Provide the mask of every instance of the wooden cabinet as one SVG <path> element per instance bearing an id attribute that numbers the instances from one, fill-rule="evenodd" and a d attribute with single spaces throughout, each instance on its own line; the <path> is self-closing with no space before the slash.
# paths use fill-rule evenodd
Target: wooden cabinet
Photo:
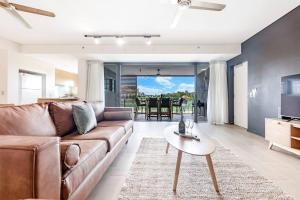
<path id="1" fill-rule="evenodd" d="M 0 104 L 0 107 L 7 107 L 14 106 L 14 104 Z"/>
<path id="2" fill-rule="evenodd" d="M 69 98 L 40 98 L 38 99 L 38 103 L 43 103 L 58 102 L 67 102 L 74 101 L 78 101 L 79 99 L 75 97 L 71 97 Z"/>
<path id="3" fill-rule="evenodd" d="M 280 119 L 266 119 L 265 122 L 265 139 L 269 141 L 270 143 L 269 148 L 271 149 L 273 145 L 281 148 L 290 152 L 300 155 L 300 121 L 290 121 L 290 122 Z"/>

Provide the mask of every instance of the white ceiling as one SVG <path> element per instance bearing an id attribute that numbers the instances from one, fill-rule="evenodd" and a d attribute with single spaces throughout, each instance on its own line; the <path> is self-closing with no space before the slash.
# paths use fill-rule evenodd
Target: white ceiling
<path id="1" fill-rule="evenodd" d="M 26 28 L 15 19 L 2 9 L 0 9 L 0 37 L 25 45 L 42 45 L 51 50 L 54 45 L 93 45 L 93 39 L 82 37 L 86 34 L 160 34 L 162 38 L 154 38 L 152 46 L 159 45 L 178 45 L 215 45 L 240 44 L 290 11 L 300 5 L 300 0 L 204 0 L 206 1 L 227 4 L 226 8 L 221 12 L 204 11 L 188 9 L 184 11 L 175 30 L 170 28 L 173 19 L 177 9 L 175 5 L 168 3 L 168 0 L 46 0 L 10 0 L 11 2 L 18 3 L 55 12 L 56 18 L 50 18 L 21 12 L 22 16 L 33 26 L 32 30 Z M 54 64 L 59 68 L 72 72 L 77 72 L 78 58 L 100 59 L 104 61 L 119 62 L 199 62 L 217 59 L 227 60 L 237 55 L 229 52 L 213 53 L 193 53 L 188 54 L 172 53 L 159 54 L 156 50 L 146 54 L 142 53 L 116 53 L 78 54 L 70 52 L 58 53 L 49 53 L 34 52 L 33 56 L 50 63 Z M 125 46 L 144 45 L 143 38 L 127 40 Z M 115 41 L 111 39 L 104 39 L 101 44 L 115 46 Z M 139 48 L 133 48 L 138 52 Z"/>
<path id="2" fill-rule="evenodd" d="M 57 0 L 10 0 L 13 2 L 48 10 L 56 13 L 57 18 L 49 18 L 41 16 L 23 13 L 24 18 L 33 26 L 32 30 L 27 29 L 1 8 L 0 13 L 0 18 L 1 26 L 0 37 L 2 37 L 23 44 L 89 44 L 94 41 L 83 37 L 84 34 L 143 34 L 147 33 L 156 34 L 161 34 L 162 37 L 153 41 L 154 44 L 232 44 L 241 43 L 299 5 L 300 5 L 300 0 L 206 0 L 206 1 L 222 3 L 227 5 L 224 11 L 220 12 L 202 11 L 189 9 L 185 10 L 176 28 L 171 30 L 170 25 L 176 12 L 176 6 L 168 3 L 164 0 Z M 141 40 L 132 40 L 128 43 L 141 43 Z M 114 40 L 108 40 L 104 43 L 114 43 Z"/>
<path id="3" fill-rule="evenodd" d="M 78 59 L 82 59 L 101 60 L 107 62 L 157 62 L 161 63 L 166 62 L 206 62 L 212 60 L 228 60 L 236 56 L 236 54 L 188 54 L 184 55 L 174 54 L 85 54 L 73 56 L 74 55 L 60 54 L 30 54 L 34 57 L 45 62 L 50 63 L 59 69 L 70 72 L 74 73 L 78 73 Z"/>
<path id="4" fill-rule="evenodd" d="M 87 55 L 84 55 L 85 58 L 92 59 L 100 59 L 105 61 L 106 62 L 205 62 L 213 60 L 228 60 L 236 56 L 237 55 L 231 54 L 225 54 L 227 55 L 221 54 L 188 54 L 184 55 L 176 54 L 126 54 L 91 54 Z"/>

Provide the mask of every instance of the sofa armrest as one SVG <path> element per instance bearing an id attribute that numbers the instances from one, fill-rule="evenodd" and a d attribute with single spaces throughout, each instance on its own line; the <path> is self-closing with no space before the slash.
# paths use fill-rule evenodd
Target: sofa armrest
<path id="1" fill-rule="evenodd" d="M 104 110 L 104 120 L 108 121 L 123 120 L 133 120 L 134 116 L 134 112 L 133 108 L 123 107 L 106 107 Z"/>
<path id="2" fill-rule="evenodd" d="M 61 169 L 59 147 L 60 138 L 56 137 L 46 137 L 24 136 L 12 136 L 4 135 L 0 137 L 0 196 L 4 199 L 18 199 L 35 198 L 56 199 L 60 199 L 61 175 Z"/>
<path id="3" fill-rule="evenodd" d="M 134 108 L 130 107 L 105 107 L 104 110 L 104 112 L 111 112 L 126 111 L 134 113 L 132 112 L 134 112 Z"/>

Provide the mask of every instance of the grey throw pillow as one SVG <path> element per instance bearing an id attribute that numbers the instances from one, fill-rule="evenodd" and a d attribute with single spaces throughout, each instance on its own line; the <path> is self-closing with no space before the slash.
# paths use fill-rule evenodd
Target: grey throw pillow
<path id="1" fill-rule="evenodd" d="M 85 134 L 97 126 L 97 123 L 94 110 L 90 104 L 86 104 L 82 105 L 72 105 L 72 107 L 73 117 L 79 134 Z"/>

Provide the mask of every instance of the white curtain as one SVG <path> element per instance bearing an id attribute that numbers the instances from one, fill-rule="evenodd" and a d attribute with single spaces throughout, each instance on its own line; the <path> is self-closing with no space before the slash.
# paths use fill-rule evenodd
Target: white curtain
<path id="1" fill-rule="evenodd" d="M 104 102 L 104 66 L 102 62 L 98 61 L 89 61 L 87 62 L 87 66 L 86 93 L 86 100 L 89 101 L 100 101 Z"/>
<path id="2" fill-rule="evenodd" d="M 213 124 L 223 124 L 228 123 L 228 99 L 227 78 L 227 65 L 225 61 L 215 61 L 210 63 L 210 76 L 208 94 L 208 98 L 207 111 L 208 121 Z"/>

